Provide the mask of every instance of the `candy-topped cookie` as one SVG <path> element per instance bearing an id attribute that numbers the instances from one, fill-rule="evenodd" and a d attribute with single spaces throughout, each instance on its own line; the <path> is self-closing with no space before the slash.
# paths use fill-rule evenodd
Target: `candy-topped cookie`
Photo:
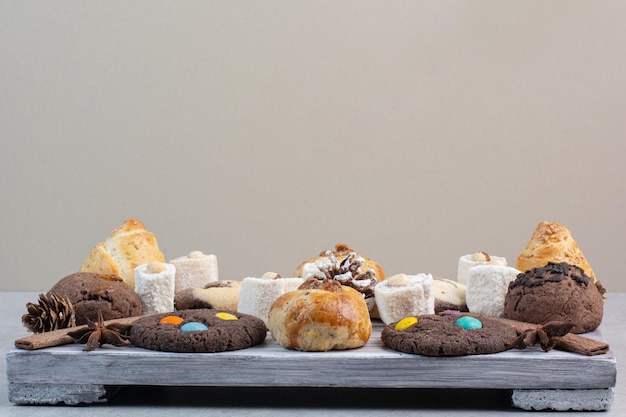
<path id="1" fill-rule="evenodd" d="M 263 342 L 267 334 L 267 329 L 263 321 L 253 316 L 241 313 L 227 312 L 211 309 L 198 309 L 196 310 L 185 310 L 148 316 L 137 320 L 133 325 L 130 334 L 130 340 L 133 345 L 153 350 L 175 352 L 219 352 L 243 349 L 257 345 Z"/>
<path id="2" fill-rule="evenodd" d="M 447 312 L 440 315 L 424 315 L 406 318 L 388 325 L 382 331 L 381 338 L 385 346 L 401 352 L 430 356 L 459 356 L 496 353 L 515 348 L 521 349 L 540 343 L 544 350 L 551 350 L 556 344 L 556 339 L 568 333 L 573 325 L 565 323 L 550 323 L 541 328 L 519 334 L 514 327 L 496 318 L 470 315 L 457 312 Z"/>

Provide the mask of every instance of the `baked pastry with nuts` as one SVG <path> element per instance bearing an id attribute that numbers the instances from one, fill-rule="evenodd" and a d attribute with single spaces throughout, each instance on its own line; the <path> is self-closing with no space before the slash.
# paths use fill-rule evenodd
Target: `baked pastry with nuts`
<path id="1" fill-rule="evenodd" d="M 273 338 L 282 346 L 288 349 L 304 351 L 323 351 L 351 349 L 361 347 L 370 339 L 372 327 L 368 308 L 362 295 L 357 291 L 350 287 L 342 285 L 336 280 L 311 278 L 305 281 L 298 290 L 286 293 L 281 296 L 273 303 L 269 312 L 268 327 Z"/>

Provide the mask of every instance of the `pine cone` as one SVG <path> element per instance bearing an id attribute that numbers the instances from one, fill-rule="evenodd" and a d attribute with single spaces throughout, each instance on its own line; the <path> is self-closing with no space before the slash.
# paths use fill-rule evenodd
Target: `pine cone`
<path id="1" fill-rule="evenodd" d="M 28 330 L 35 333 L 39 333 L 76 326 L 74 308 L 71 301 L 68 297 L 63 297 L 56 293 L 39 294 L 39 304 L 27 302 L 26 306 L 29 313 L 22 315 L 22 323 Z"/>

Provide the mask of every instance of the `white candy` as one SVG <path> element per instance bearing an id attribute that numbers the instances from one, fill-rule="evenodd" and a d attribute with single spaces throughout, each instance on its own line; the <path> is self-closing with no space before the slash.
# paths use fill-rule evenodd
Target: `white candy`
<path id="1" fill-rule="evenodd" d="M 431 274 L 419 274 L 415 275 L 408 275 L 408 283 L 405 285 L 393 285 L 395 279 L 392 279 L 392 285 L 390 285 L 384 280 L 379 282 L 374 288 L 374 293 L 377 307 L 381 320 L 386 324 L 398 321 L 409 316 L 416 316 L 426 314 L 434 314 L 434 310 L 435 300 L 433 288 L 433 278 Z"/>
<path id="2" fill-rule="evenodd" d="M 504 302 L 507 291 L 510 282 L 515 280 L 520 271 L 514 268 L 506 266 L 484 265 L 470 267 L 466 287 L 466 301 L 469 311 L 474 313 L 500 317 L 504 317 Z"/>
<path id="3" fill-rule="evenodd" d="M 174 265 L 166 263 L 163 265 L 166 269 L 160 272 L 151 273 L 147 263 L 134 268 L 135 291 L 139 296 L 142 302 L 142 314 L 146 315 L 170 312 L 174 310 L 174 301 L 175 279 L 176 269 Z"/>
<path id="4" fill-rule="evenodd" d="M 505 257 L 490 256 L 490 261 L 482 260 L 474 260 L 476 254 L 469 254 L 460 257 L 458 263 L 458 270 L 457 281 L 460 283 L 465 285 L 467 281 L 469 269 L 475 266 L 482 265 L 507 266 L 507 261 Z"/>
<path id="5" fill-rule="evenodd" d="M 188 255 L 173 259 L 169 262 L 174 265 L 176 269 L 175 284 L 175 291 L 178 292 L 186 289 L 203 288 L 208 284 L 212 282 L 218 281 L 218 271 L 217 258 L 214 254 L 206 255 L 200 252 L 194 251 Z"/>
<path id="6" fill-rule="evenodd" d="M 300 285 L 305 281 L 301 278 L 286 278 L 268 279 L 251 277 L 243 278 L 237 310 L 238 312 L 255 316 L 267 323 L 270 308 L 273 302 L 284 293 L 297 290 Z"/>

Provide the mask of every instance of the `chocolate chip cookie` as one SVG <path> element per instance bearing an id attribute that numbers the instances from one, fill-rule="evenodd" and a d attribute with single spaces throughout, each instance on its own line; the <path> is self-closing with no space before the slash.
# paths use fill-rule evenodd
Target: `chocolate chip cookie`
<path id="1" fill-rule="evenodd" d="M 196 309 L 194 310 L 184 310 L 148 316 L 137 320 L 133 325 L 130 334 L 130 342 L 137 346 L 153 350 L 173 352 L 219 352 L 243 349 L 257 345 L 265 340 L 267 333 L 267 329 L 263 321 L 251 315 L 233 312 L 228 312 L 212 309 Z"/>

